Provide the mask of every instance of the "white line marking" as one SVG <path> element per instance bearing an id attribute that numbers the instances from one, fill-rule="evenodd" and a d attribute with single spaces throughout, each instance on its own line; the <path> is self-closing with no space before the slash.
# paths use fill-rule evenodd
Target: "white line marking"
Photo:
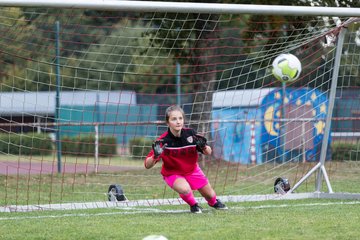
<path id="1" fill-rule="evenodd" d="M 89 213 L 66 214 L 56 215 L 31 216 L 11 217 L 0 217 L 0 221 L 17 220 L 31 219 L 54 218 L 79 217 L 103 216 L 120 215 L 140 214 L 153 213 L 162 213 L 160 214 L 169 213 L 188 213 L 190 214 L 189 210 L 163 210 L 155 208 L 121 208 L 127 211 L 110 212 L 89 214 Z M 355 205 L 360 204 L 360 201 L 356 201 L 346 202 L 340 201 L 342 202 L 313 203 L 295 204 L 266 205 L 255 206 L 241 207 L 229 207 L 230 211 L 233 210 L 239 210 L 258 209 L 277 208 L 298 207 L 306 207 L 321 206 L 344 205 Z M 205 210 L 205 212 L 211 212 L 206 210 Z M 120 208 L 118 208 L 115 210 L 119 210 Z M 227 211 L 222 211 L 225 212 Z"/>
<path id="2" fill-rule="evenodd" d="M 58 210 L 72 210 L 91 209 L 123 207 L 123 208 L 134 207 L 149 207 L 171 205 L 180 205 L 186 203 L 180 198 L 172 198 L 168 199 L 158 199 L 136 200 L 131 200 L 115 202 L 106 201 L 75 203 L 67 203 L 32 205 L 12 205 L 0 207 L 0 212 L 26 212 L 35 211 Z M 246 202 L 276 200 L 288 200 L 311 199 L 326 199 L 349 200 L 354 200 L 352 201 L 360 200 L 360 193 L 290 193 L 285 194 L 274 194 L 252 195 L 236 195 L 218 196 L 224 202 Z M 205 198 L 197 198 L 197 201 L 201 204 L 206 203 Z"/>
<path id="3" fill-rule="evenodd" d="M 305 204 L 307 203 L 301 204 L 289 204 L 271 205 L 262 205 L 258 206 L 242 207 L 233 207 L 230 209 L 239 209 L 243 210 L 248 209 L 257 209 L 276 208 L 297 207 L 303 207 L 322 206 L 341 205 L 353 205 L 360 204 L 360 201 L 353 201 L 349 202 L 336 202 L 318 203 L 311 203 Z"/>

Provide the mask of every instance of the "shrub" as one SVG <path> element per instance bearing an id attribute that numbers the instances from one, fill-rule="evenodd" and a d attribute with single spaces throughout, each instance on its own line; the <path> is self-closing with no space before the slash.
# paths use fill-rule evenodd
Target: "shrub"
<path id="1" fill-rule="evenodd" d="M 17 155 L 48 155 L 52 153 L 53 147 L 51 139 L 49 135 L 45 133 L 31 133 L 21 134 L 13 133 L 11 134 L 0 134 L 0 152 L 8 154 Z"/>
<path id="2" fill-rule="evenodd" d="M 137 137 L 139 138 L 134 138 L 129 141 L 130 155 L 131 153 L 132 158 L 137 159 L 142 159 L 150 152 L 152 143 L 152 140 L 145 138 Z"/>
<path id="3" fill-rule="evenodd" d="M 95 153 L 95 135 L 81 135 L 72 137 L 66 136 L 62 138 L 62 154 L 66 155 L 85 156 L 93 156 Z M 117 146 L 115 137 L 99 137 L 99 147 L 98 151 L 100 156 L 108 156 L 116 154 L 116 150 Z"/>
<path id="4" fill-rule="evenodd" d="M 354 161 L 359 160 L 360 154 L 360 143 L 353 143 L 337 142 L 333 142 L 332 145 L 332 160 L 344 161 L 345 160 L 349 161 Z"/>

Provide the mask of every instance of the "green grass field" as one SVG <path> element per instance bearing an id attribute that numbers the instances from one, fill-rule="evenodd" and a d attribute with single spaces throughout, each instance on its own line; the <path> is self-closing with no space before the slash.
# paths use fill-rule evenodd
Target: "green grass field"
<path id="1" fill-rule="evenodd" d="M 239 203 L 229 203 L 230 210 L 224 211 L 216 211 L 204 206 L 204 214 L 192 214 L 188 212 L 188 207 L 184 205 L 162 207 L 123 209 L 118 208 L 74 211 L 53 211 L 22 213 L 0 213 L 0 225 L 1 239 L 87 239 L 141 239 L 147 235 L 158 234 L 165 236 L 169 239 L 174 240 L 192 239 L 196 240 L 225 239 L 352 239 L 358 239 L 359 235 L 358 225 L 360 216 L 360 201 L 348 201 L 308 199 L 304 200 Z"/>
<path id="2" fill-rule="evenodd" d="M 243 202 L 228 202 L 229 211 L 216 211 L 203 204 L 204 214 L 190 214 L 188 205 L 176 205 L 136 207 L 124 207 L 76 210 L 61 210 L 22 212 L 0 212 L 0 239 L 139 239 L 143 239 L 146 235 L 161 234 L 170 240 L 195 239 L 308 239 L 357 239 L 359 235 L 358 225 L 360 216 L 360 200 L 300 199 L 302 200 L 287 200 Z M 138 166 L 138 168 L 113 174 L 71 174 L 8 176 L 0 175 L 0 206 L 55 203 L 106 201 L 105 190 L 109 183 L 120 182 L 124 184 L 130 200 L 142 199 L 171 198 L 178 197 L 171 189 L 165 187 L 159 174 L 159 167 L 147 171 L 141 167 L 142 162 L 122 161 L 121 166 L 127 165 Z M 265 165 L 254 168 L 224 164 L 211 166 L 205 165 L 204 170 L 220 195 L 272 194 L 273 175 L 286 174 L 294 181 L 312 168 L 314 164 L 290 164 L 286 166 Z M 360 178 L 358 162 L 334 162 L 326 164 L 334 192 L 345 192 L 360 193 L 359 183 Z M 297 192 L 314 192 L 314 175 L 297 190 Z M 67 161 L 86 162 L 89 160 L 68 158 Z"/>

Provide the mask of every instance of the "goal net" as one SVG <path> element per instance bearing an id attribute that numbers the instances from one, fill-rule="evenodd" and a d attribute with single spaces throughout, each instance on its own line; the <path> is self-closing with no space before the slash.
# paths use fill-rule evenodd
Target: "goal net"
<path id="1" fill-rule="evenodd" d="M 274 8 L 274 15 L 261 8 L 247 13 L 240 5 L 214 4 L 175 4 L 167 8 L 165 3 L 154 6 L 147 2 L 117 1 L 84 3 L 76 0 L 72 5 L 55 1 L 30 2 L 26 1 L 6 2 L 0 10 L 0 211 L 17 211 L 118 206 L 177 204 L 183 203 L 176 193 L 165 184 L 160 174 L 161 162 L 151 169 L 145 170 L 143 163 L 153 141 L 167 129 L 164 113 L 167 106 L 178 104 L 185 110 L 187 126 L 206 136 L 213 151 L 212 156 L 200 156 L 199 164 L 217 193 L 225 201 L 246 201 L 312 197 L 359 198 L 360 122 L 360 30 L 357 17 L 342 9 L 332 14 L 320 11 L 315 15 L 309 8 L 289 15 L 281 8 Z M 302 69 L 299 79 L 280 83 L 272 73 L 272 61 L 282 53 L 291 53 L 301 61 Z"/>

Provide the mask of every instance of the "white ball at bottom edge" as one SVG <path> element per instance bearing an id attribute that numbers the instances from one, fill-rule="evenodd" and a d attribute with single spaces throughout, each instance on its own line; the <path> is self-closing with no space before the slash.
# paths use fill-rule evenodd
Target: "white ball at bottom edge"
<path id="1" fill-rule="evenodd" d="M 150 235 L 145 237 L 141 240 L 168 240 L 165 236 L 159 235 Z"/>

